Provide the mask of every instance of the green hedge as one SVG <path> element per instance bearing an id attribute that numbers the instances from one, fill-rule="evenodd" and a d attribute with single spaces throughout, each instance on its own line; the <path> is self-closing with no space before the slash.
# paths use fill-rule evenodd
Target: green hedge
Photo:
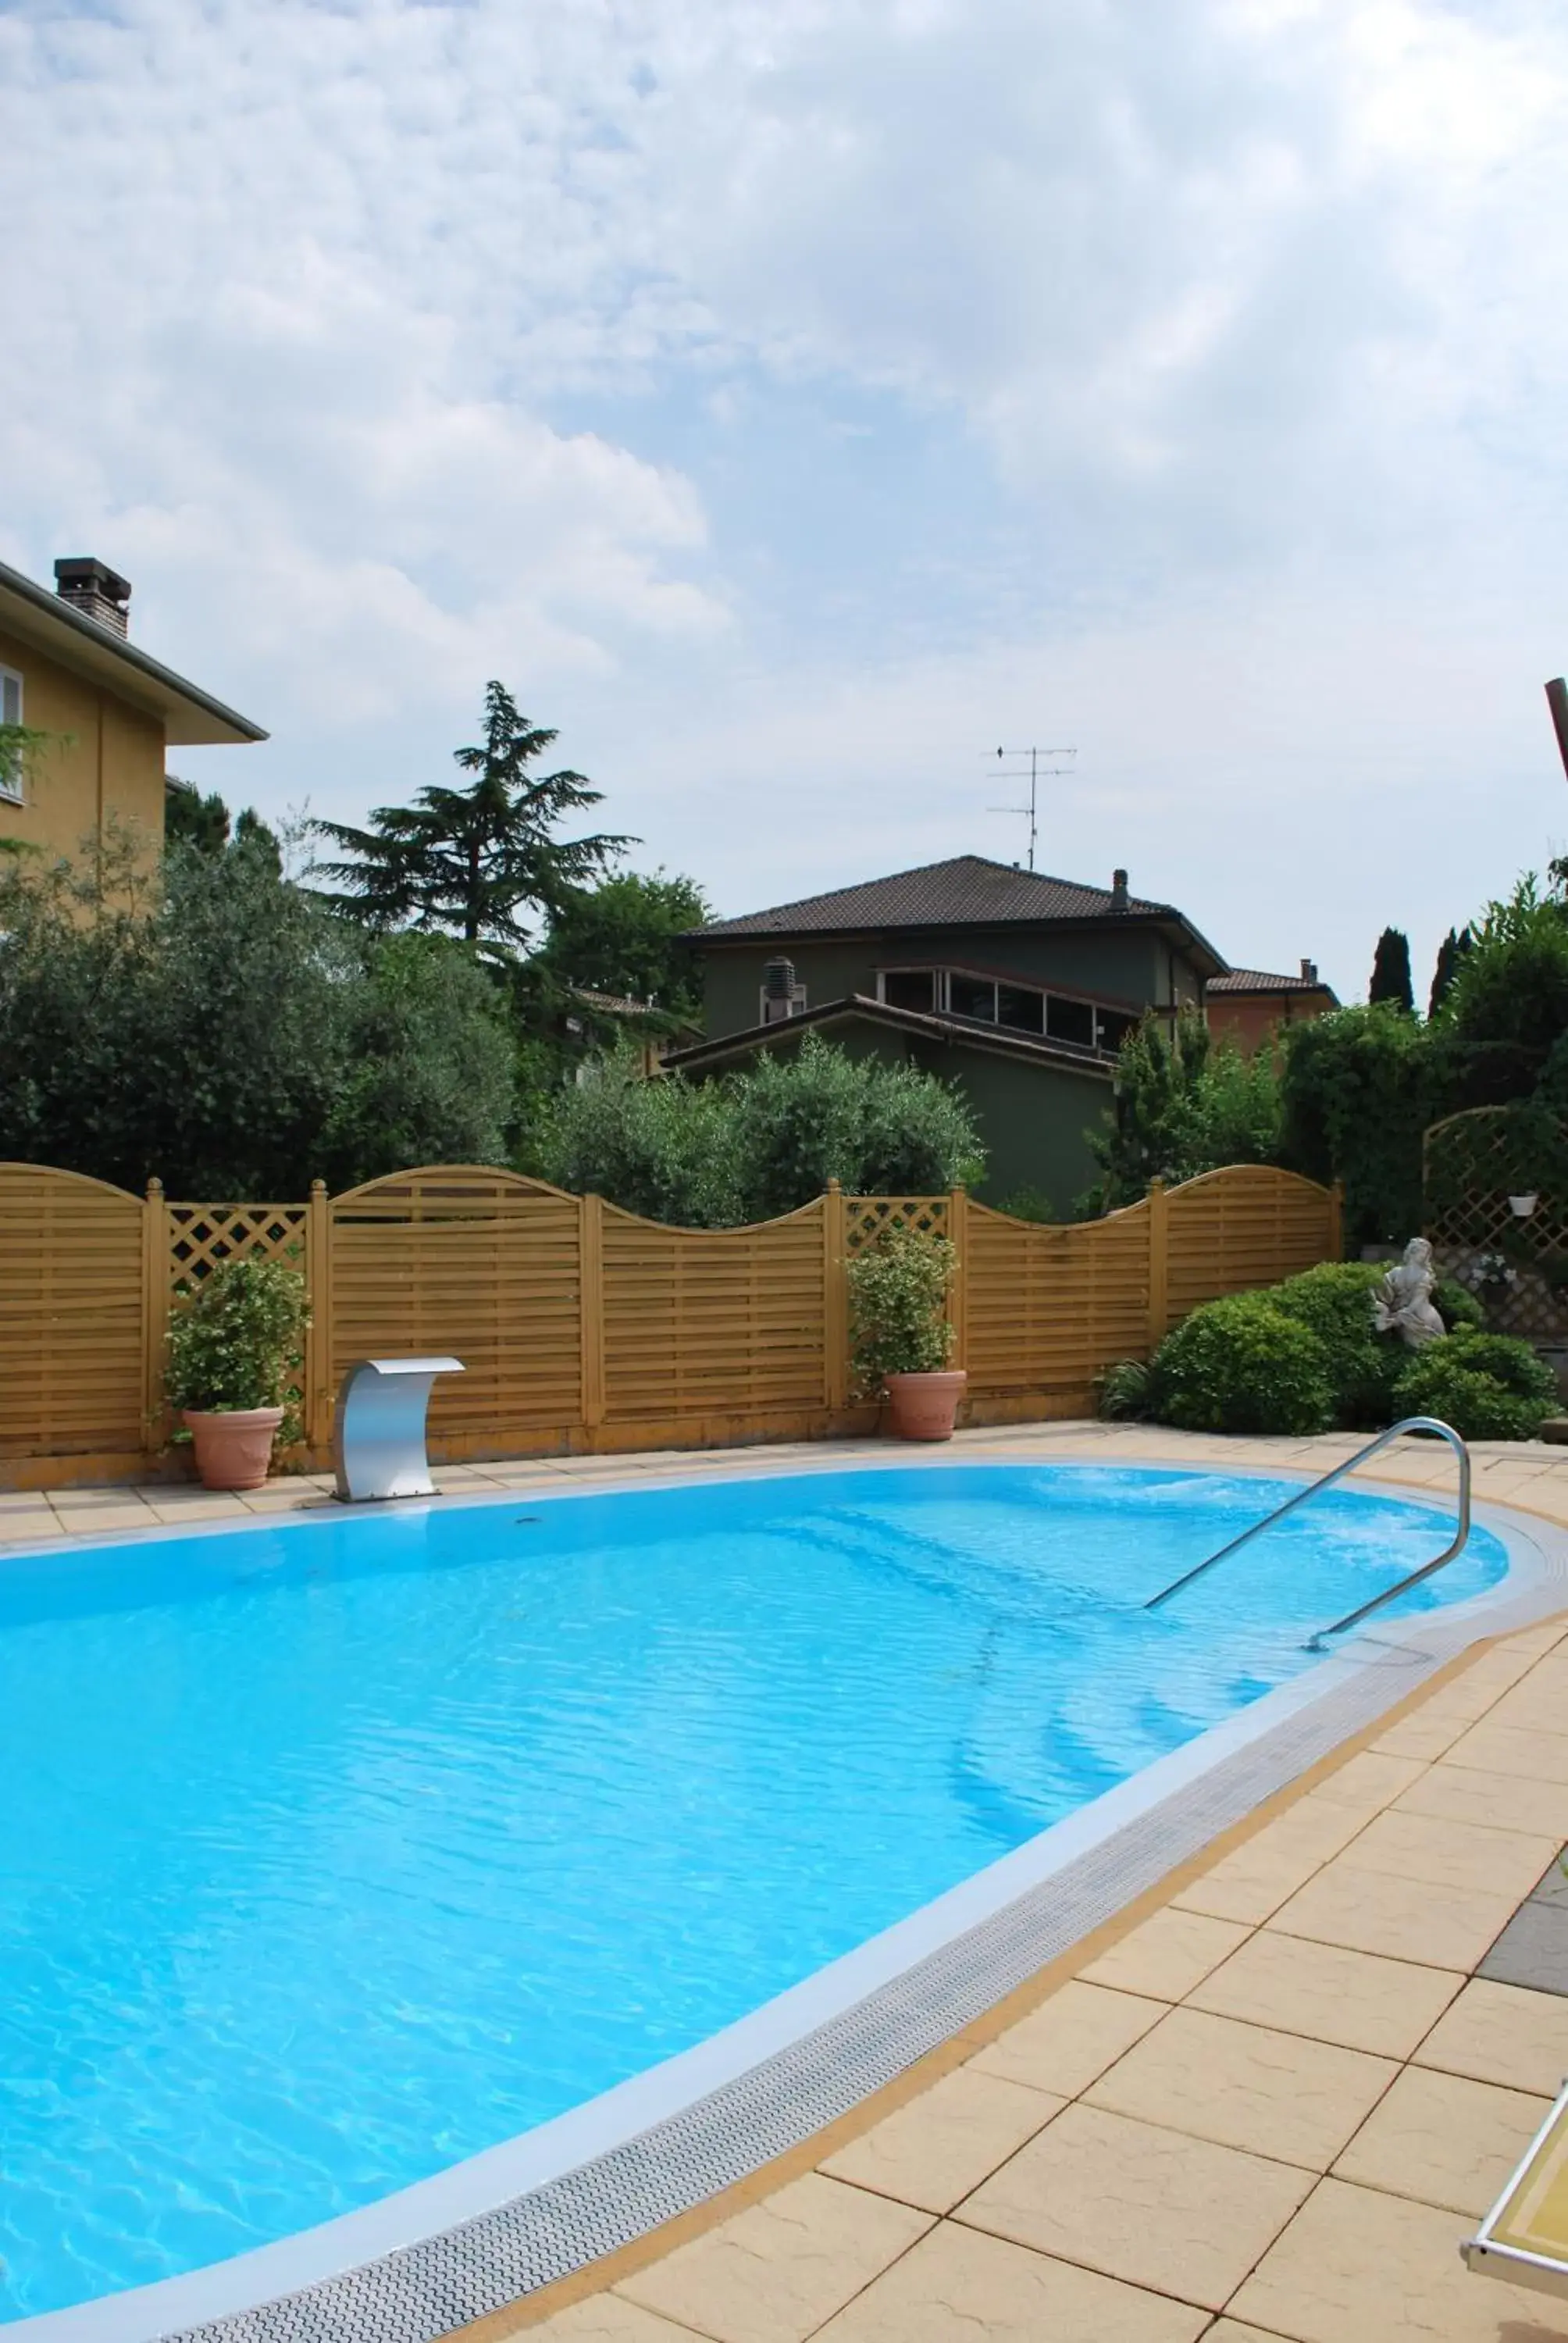
<path id="1" fill-rule="evenodd" d="M 1189 1429 L 1250 1433 L 1309 1433 L 1334 1427 L 1373 1431 L 1409 1414 L 1434 1414 L 1471 1439 L 1527 1439 L 1559 1405 L 1554 1376 L 1526 1342 L 1481 1331 L 1479 1305 L 1462 1288 L 1444 1280 L 1436 1297 L 1451 1332 L 1413 1353 L 1397 1334 L 1376 1332 L 1371 1302 L 1382 1263 L 1322 1264 L 1271 1289 L 1228 1297 L 1199 1307 L 1164 1340 L 1149 1363 L 1123 1362 L 1109 1369 L 1101 1383 L 1101 1413 L 1109 1418 L 1146 1418 Z"/>

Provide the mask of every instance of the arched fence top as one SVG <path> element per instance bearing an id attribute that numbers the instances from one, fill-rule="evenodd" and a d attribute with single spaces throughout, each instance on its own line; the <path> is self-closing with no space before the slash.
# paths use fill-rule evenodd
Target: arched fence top
<path id="1" fill-rule="evenodd" d="M 570 1192 L 503 1167 L 459 1164 L 418 1166 L 382 1176 L 331 1196 L 328 1201 L 335 1213 L 346 1207 L 375 1202 L 450 1205 L 538 1196 L 576 1205 L 580 1200 Z"/>
<path id="2" fill-rule="evenodd" d="M 84 1199 L 88 1196 L 103 1197 L 140 1208 L 143 1198 L 116 1184 L 66 1170 L 25 1162 L 0 1161 L 0 1183 L 13 1190 L 30 1189 L 42 1197 L 52 1189 Z"/>

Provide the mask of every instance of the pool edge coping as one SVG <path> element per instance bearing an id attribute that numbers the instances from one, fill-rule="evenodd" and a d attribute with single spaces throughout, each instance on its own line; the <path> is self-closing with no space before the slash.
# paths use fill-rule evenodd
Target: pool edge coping
<path id="1" fill-rule="evenodd" d="M 353 2211 L 205 2268 L 9 2323 L 25 2343 L 281 2343 L 281 2338 L 376 2338 L 379 2343 L 422 2343 L 512 2309 L 751 2180 L 898 2081 L 1210 1847 L 1488 1642 L 1568 1609 L 1568 1531 L 1525 1506 L 1483 1500 L 1475 1518 L 1503 1540 L 1509 1569 L 1493 1588 L 1359 1637 L 713 2036 L 560 2117 Z M 1023 1457 L 1007 1451 L 960 1458 L 964 1466 L 1079 1466 L 1123 1472 L 1311 1481 L 1312 1465 L 1142 1456 L 1121 1463 L 1080 1453 Z M 300 1524 L 324 1508 L 284 1514 L 12 1543 L 1 1554 L 57 1554 Z M 948 1452 L 778 1461 L 772 1472 L 701 1473 L 688 1486 L 961 1462 Z M 491 2230 L 533 2211 L 553 2266 L 517 2285 Z M 661 1473 L 527 1492 L 530 1502 L 669 1486 L 682 1476 Z M 618 2158 L 608 2232 L 577 2198 Z M 719 2116 L 719 2138 L 672 2191 L 668 2167 L 689 2161 L 689 2132 Z M 1441 1491 L 1379 1478 L 1379 1492 L 1436 1512 L 1448 1503 Z M 510 1503 L 524 1492 L 487 1487 L 417 1503 L 448 1507 Z M 721 2106 L 763 2096 L 779 2085 L 790 2107 L 781 2137 L 779 2109 Z M 1042 1905 L 1066 1885 L 1067 1919 L 1052 1924 Z M 980 1939 L 990 1939 L 992 1956 L 973 1967 Z M 407 1503 L 362 1511 L 407 1513 Z"/>

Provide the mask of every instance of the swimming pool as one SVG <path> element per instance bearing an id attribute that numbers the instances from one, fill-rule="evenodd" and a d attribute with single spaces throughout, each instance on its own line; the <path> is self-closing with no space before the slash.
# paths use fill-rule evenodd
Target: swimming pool
<path id="1" fill-rule="evenodd" d="M 0 1563 L 0 1770 L 9 1805 L 0 1849 L 0 2315 L 14 2320 L 178 2275 L 353 2210 L 553 2118 L 704 2041 L 1316 1665 L 1303 1637 L 1432 1554 L 1434 1516 L 1422 1504 L 1338 1491 L 1155 1614 L 1143 1600 L 1289 1492 L 1286 1484 L 1183 1472 L 950 1463 L 350 1513 Z M 1480 1528 L 1463 1559 L 1398 1606 L 1407 1615 L 1482 1593 L 1509 1567 L 1503 1541 Z"/>

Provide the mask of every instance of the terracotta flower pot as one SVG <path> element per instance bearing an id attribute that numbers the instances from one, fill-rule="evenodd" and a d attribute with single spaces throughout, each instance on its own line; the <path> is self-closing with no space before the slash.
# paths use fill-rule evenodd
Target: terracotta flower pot
<path id="1" fill-rule="evenodd" d="M 182 1417 L 192 1436 L 196 1464 L 202 1483 L 209 1489 L 229 1491 L 259 1488 L 266 1479 L 274 1438 L 285 1416 L 281 1406 L 257 1409 L 206 1412 L 186 1409 Z"/>
<path id="2" fill-rule="evenodd" d="M 942 1441 L 952 1437 L 956 1413 L 967 1383 L 967 1374 L 961 1369 L 887 1375 L 884 1384 L 890 1403 L 890 1430 L 894 1436 L 913 1440 Z"/>

